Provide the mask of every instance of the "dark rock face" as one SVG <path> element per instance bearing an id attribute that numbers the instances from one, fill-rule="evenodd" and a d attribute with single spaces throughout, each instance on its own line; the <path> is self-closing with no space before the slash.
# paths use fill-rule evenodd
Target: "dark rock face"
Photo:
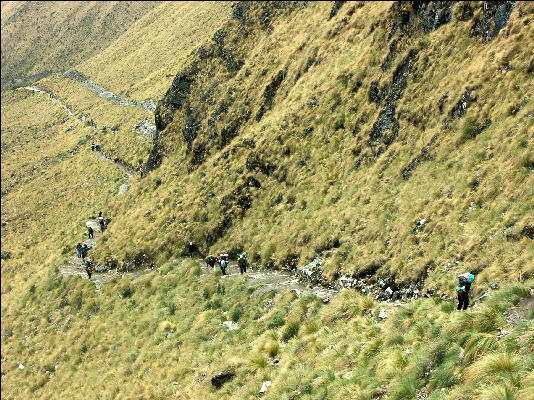
<path id="1" fill-rule="evenodd" d="M 264 99 L 263 103 L 258 111 L 256 115 L 256 121 L 260 121 L 262 117 L 267 110 L 271 109 L 274 97 L 280 85 L 284 79 L 287 73 L 287 66 L 281 70 L 275 75 L 271 81 L 265 88 L 263 95 L 263 99 Z"/>
<path id="2" fill-rule="evenodd" d="M 420 17 L 420 23 L 423 30 L 428 33 L 436 30 L 444 24 L 450 22 L 452 11 L 451 12 L 453 1 L 433 1 L 429 2 L 423 1 L 411 1 L 413 11 Z"/>
<path id="3" fill-rule="evenodd" d="M 172 105 L 178 109 L 179 109 L 184 105 L 186 101 L 190 91 L 190 87 L 192 80 L 185 71 L 181 71 L 174 79 L 172 83 L 171 87 L 167 92 L 165 96 L 167 103 Z"/>
<path id="4" fill-rule="evenodd" d="M 425 161 L 433 159 L 431 152 L 432 145 L 437 141 L 438 135 L 434 135 L 428 144 L 422 148 L 420 154 L 416 157 L 406 166 L 402 169 L 401 173 L 404 179 L 406 180 L 410 178 L 412 174 L 412 171 L 416 169 L 418 165 L 422 164 Z"/>
<path id="5" fill-rule="evenodd" d="M 164 153 L 163 146 L 159 140 L 159 132 L 157 131 L 154 137 L 153 142 L 153 146 L 149 154 L 146 164 L 146 173 L 160 166 L 163 159 Z"/>
<path id="6" fill-rule="evenodd" d="M 329 16 L 329 19 L 333 18 L 338 12 L 339 10 L 346 1 L 334 1 L 334 3 Z"/>
<path id="7" fill-rule="evenodd" d="M 199 128 L 198 115 L 198 110 L 192 110 L 188 108 L 186 112 L 187 116 L 185 124 L 182 130 L 183 136 L 188 146 L 188 153 L 191 149 L 191 146 L 197 135 L 197 132 Z"/>
<path id="8" fill-rule="evenodd" d="M 516 3 L 515 1 L 485 1 L 483 4 L 483 18 L 478 18 L 473 21 L 472 32 L 473 36 L 482 36 L 483 40 L 487 43 L 497 36 L 499 32 L 507 23 Z"/>
<path id="9" fill-rule="evenodd" d="M 382 153 L 393 141 L 396 137 L 398 133 L 399 124 L 395 115 L 395 103 L 402 95 L 407 83 L 407 79 L 411 72 L 416 54 L 414 50 L 411 50 L 394 72 L 392 82 L 391 91 L 386 95 L 385 105 L 380 112 L 378 117 L 369 133 L 369 145 L 378 147 L 378 154 Z"/>
<path id="10" fill-rule="evenodd" d="M 520 240 L 524 237 L 531 239 L 534 239 L 534 225 L 525 225 L 519 233 L 509 232 L 506 235 L 507 240 L 515 241 L 519 241 Z"/>
<path id="11" fill-rule="evenodd" d="M 219 388 L 225 383 L 232 379 L 235 375 L 235 372 L 231 371 L 224 371 L 222 372 L 217 374 L 211 377 L 211 384 L 217 388 Z"/>
<path id="12" fill-rule="evenodd" d="M 460 99 L 451 110 L 448 115 L 453 118 L 460 118 L 464 116 L 468 107 L 477 99 L 471 95 L 471 90 L 468 88 L 462 95 Z"/>

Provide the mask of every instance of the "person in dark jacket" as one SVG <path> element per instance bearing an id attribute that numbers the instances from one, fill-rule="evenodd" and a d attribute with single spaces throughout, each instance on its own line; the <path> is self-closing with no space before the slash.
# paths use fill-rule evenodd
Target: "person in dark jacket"
<path id="1" fill-rule="evenodd" d="M 206 260 L 206 266 L 210 268 L 210 269 L 214 269 L 215 264 L 217 260 L 213 255 L 209 255 Z"/>
<path id="2" fill-rule="evenodd" d="M 76 247 L 77 255 L 78 258 L 81 258 L 82 256 L 82 244 L 80 243 L 78 243 Z"/>
<path id="3" fill-rule="evenodd" d="M 93 237 L 94 239 L 94 231 L 92 227 L 90 225 L 88 228 L 88 238 L 92 239 Z"/>
<path id="4" fill-rule="evenodd" d="M 191 259 L 197 251 L 197 247 L 196 246 L 193 242 L 189 242 L 188 251 L 189 249 L 189 251 Z"/>
<path id="5" fill-rule="evenodd" d="M 85 260 L 85 256 L 86 258 L 89 249 L 87 245 L 88 244 L 84 244 L 82 248 L 81 247 L 81 252 L 82 260 L 86 261 Z"/>
<path id="6" fill-rule="evenodd" d="M 245 253 L 241 254 L 238 254 L 238 264 L 240 269 L 240 273 L 242 274 L 247 272 L 246 271 L 248 264 L 247 258 Z"/>
<path id="7" fill-rule="evenodd" d="M 475 277 L 472 271 L 458 276 L 459 282 L 457 288 L 458 303 L 457 308 L 458 311 L 467 309 L 469 304 L 469 292 L 471 288 L 471 284 Z"/>

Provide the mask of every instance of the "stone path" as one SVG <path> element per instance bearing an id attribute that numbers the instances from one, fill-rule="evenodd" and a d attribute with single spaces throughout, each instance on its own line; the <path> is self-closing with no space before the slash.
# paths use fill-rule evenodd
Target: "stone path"
<path id="1" fill-rule="evenodd" d="M 125 276 L 127 277 L 136 278 L 151 271 L 152 270 L 139 270 L 128 272 L 121 272 L 115 269 L 113 270 L 98 270 L 97 267 L 90 280 L 95 283 L 95 288 L 98 294 L 102 295 L 102 285 L 114 279 L 120 279 Z M 59 273 L 63 276 L 78 276 L 84 279 L 88 279 L 88 276 L 85 270 L 84 262 L 74 254 L 66 264 L 59 267 Z M 94 240 L 96 245 L 97 240 L 102 236 L 97 220 L 90 220 L 85 223 L 87 227 L 91 226 L 94 231 L 94 239 L 86 239 L 81 245 L 85 244 L 89 245 Z M 91 260 L 91 251 L 90 249 L 87 258 Z"/>
<path id="2" fill-rule="evenodd" d="M 63 75 L 86 86 L 90 90 L 96 93 L 100 96 L 117 105 L 122 106 L 139 107 L 152 114 L 154 114 L 156 107 L 156 102 L 152 99 L 147 99 L 140 102 L 133 100 L 131 100 L 125 97 L 117 95 L 99 85 L 78 71 L 72 69 L 65 71 Z"/>
<path id="3" fill-rule="evenodd" d="M 247 277 L 246 287 L 255 289 L 253 295 L 262 295 L 271 291 L 278 293 L 288 289 L 294 292 L 298 295 L 307 294 L 315 294 L 325 302 L 331 301 L 338 290 L 324 288 L 321 286 L 316 286 L 306 285 L 300 282 L 297 276 L 285 271 L 268 271 L 248 268 L 246 273 L 242 275 Z M 227 275 L 220 275 L 221 281 L 238 278 L 241 276 L 237 262 L 231 261 L 227 268 Z M 202 273 L 200 277 L 201 281 L 205 279 L 210 274 L 221 273 L 217 263 L 213 270 L 206 266 L 204 260 L 200 260 L 202 267 Z"/>

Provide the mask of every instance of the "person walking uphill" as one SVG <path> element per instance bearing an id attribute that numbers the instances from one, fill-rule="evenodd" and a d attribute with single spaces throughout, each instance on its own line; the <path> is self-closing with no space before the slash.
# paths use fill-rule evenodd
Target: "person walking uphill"
<path id="1" fill-rule="evenodd" d="M 78 258 L 82 258 L 82 244 L 80 243 L 78 243 L 76 247 L 77 255 Z"/>
<path id="2" fill-rule="evenodd" d="M 471 288 L 471 284 L 476 276 L 471 272 L 467 272 L 458 276 L 458 282 L 457 291 L 458 301 L 457 310 L 466 310 L 469 304 L 469 292 Z"/>
<path id="3" fill-rule="evenodd" d="M 88 238 L 94 238 L 94 231 L 92 227 L 90 225 L 88 228 Z"/>

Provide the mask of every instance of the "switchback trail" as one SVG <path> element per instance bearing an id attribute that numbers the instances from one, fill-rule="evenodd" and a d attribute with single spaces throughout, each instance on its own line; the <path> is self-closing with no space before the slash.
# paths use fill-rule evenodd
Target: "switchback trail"
<path id="1" fill-rule="evenodd" d="M 116 269 L 108 270 L 99 270 L 97 265 L 95 266 L 95 270 L 90 280 L 94 282 L 97 293 L 101 295 L 103 284 L 113 279 L 120 279 L 125 276 L 135 278 L 145 274 L 152 270 L 137 270 L 129 272 L 120 272 Z M 63 276 L 78 276 L 84 279 L 88 279 L 83 260 L 75 255 L 74 254 L 66 264 L 59 267 L 59 273 Z M 81 245 L 85 244 L 89 245 L 94 240 L 96 245 L 97 240 L 101 237 L 102 233 L 97 220 L 90 220 L 85 223 L 87 227 L 91 226 L 94 231 L 94 239 L 86 239 Z M 92 258 L 89 254 L 87 258 L 91 259 Z"/>
<path id="2" fill-rule="evenodd" d="M 129 186 L 129 181 L 132 177 L 134 173 L 134 169 L 122 162 L 113 160 L 104 153 L 103 151 L 97 152 L 99 157 L 118 166 L 127 178 L 127 181 L 120 186 L 118 193 L 118 195 L 122 194 L 128 190 Z M 86 120 L 85 116 L 78 115 L 73 111 L 71 107 L 62 100 L 56 97 L 50 92 L 46 90 L 39 88 L 35 86 L 28 86 L 17 89 L 20 90 L 22 89 L 47 95 L 49 99 L 53 100 L 62 106 L 67 112 L 70 116 L 77 117 L 85 123 Z M 93 132 L 97 132 L 97 125 L 94 123 L 92 123 Z M 143 125 L 143 123 L 146 123 L 146 120 L 142 120 L 138 125 Z"/>

